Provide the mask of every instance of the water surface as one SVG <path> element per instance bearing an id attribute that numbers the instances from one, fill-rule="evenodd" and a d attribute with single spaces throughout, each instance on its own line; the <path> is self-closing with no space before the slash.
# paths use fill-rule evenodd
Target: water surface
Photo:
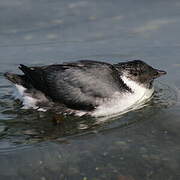
<path id="1" fill-rule="evenodd" d="M 1 24 L 0 33 L 0 82 L 0 179 L 7 180 L 15 179 L 30 180 L 38 179 L 45 180 L 51 179 L 111 180 L 176 180 L 180 178 L 180 110 L 180 102 L 179 98 L 180 92 L 180 38 L 179 34 L 180 20 L 180 4 L 177 0 L 169 1 L 143 1 L 139 0 L 115 1 L 94 1 L 83 1 L 79 0 L 61 1 L 5 0 L 1 0 L 0 5 L 0 20 Z M 20 102 L 15 102 L 11 97 L 13 88 L 3 76 L 5 71 L 18 72 L 17 65 L 23 63 L 27 65 L 40 65 L 72 61 L 77 59 L 91 59 L 115 63 L 135 59 L 141 59 L 155 67 L 165 70 L 169 73 L 155 83 L 155 94 L 151 101 L 143 108 L 114 118 L 104 119 L 69 117 L 59 117 L 58 121 L 52 112 L 45 113 L 32 110 L 22 110 Z"/>

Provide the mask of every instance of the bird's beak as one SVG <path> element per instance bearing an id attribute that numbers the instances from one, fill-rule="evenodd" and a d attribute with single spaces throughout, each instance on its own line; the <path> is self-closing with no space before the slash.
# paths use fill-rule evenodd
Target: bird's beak
<path id="1" fill-rule="evenodd" d="M 165 71 L 156 69 L 156 76 L 155 74 L 156 78 L 166 74 L 168 73 Z"/>

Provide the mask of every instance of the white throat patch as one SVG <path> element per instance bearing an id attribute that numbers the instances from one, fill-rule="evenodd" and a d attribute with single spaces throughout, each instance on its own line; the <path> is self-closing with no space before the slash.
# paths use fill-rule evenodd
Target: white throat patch
<path id="1" fill-rule="evenodd" d="M 138 83 L 132 80 L 131 80 L 125 76 L 122 76 L 121 78 L 126 85 L 132 90 L 135 96 L 136 97 L 133 97 L 139 101 L 141 101 L 150 97 L 151 97 L 154 91 L 154 88 L 149 89 L 149 88 L 144 87 L 146 86 L 141 85 Z"/>
<path id="2" fill-rule="evenodd" d="M 122 114 L 127 112 L 133 109 L 138 109 L 142 107 L 145 103 L 152 95 L 154 91 L 154 89 L 149 89 L 142 86 L 134 81 L 127 78 L 128 77 L 123 76 L 122 79 L 127 86 L 132 89 L 133 92 L 132 93 L 128 92 L 123 93 L 121 92 L 115 92 L 113 96 L 109 99 L 96 108 L 96 109 L 92 114 L 92 115 L 97 117 L 102 116 L 110 116 L 114 114 Z"/>

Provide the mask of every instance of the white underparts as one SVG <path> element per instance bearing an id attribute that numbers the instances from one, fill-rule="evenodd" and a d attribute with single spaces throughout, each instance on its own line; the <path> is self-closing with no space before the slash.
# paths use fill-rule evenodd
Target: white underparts
<path id="1" fill-rule="evenodd" d="M 134 109 L 138 109 L 144 105 L 146 101 L 147 101 L 151 98 L 154 91 L 154 89 L 149 89 L 131 80 L 124 76 L 122 77 L 121 77 L 124 82 L 132 91 L 133 92 L 114 92 L 114 93 L 110 98 L 102 99 L 97 99 L 97 104 L 100 104 L 99 105 L 95 110 L 90 112 L 77 110 L 72 110 L 77 116 L 81 116 L 85 114 L 88 114 L 92 116 L 98 117 L 105 116 L 109 116 L 117 114 L 122 114 L 126 112 Z M 25 109 L 31 108 L 40 110 L 44 111 L 44 109 L 38 107 L 38 102 L 42 102 L 42 99 L 46 101 L 47 100 L 45 96 L 44 96 L 42 92 L 40 98 L 35 98 L 29 93 L 27 93 L 27 89 L 20 85 L 15 84 L 16 89 L 17 89 L 16 93 L 13 94 L 16 100 L 17 99 L 18 99 L 22 101 L 23 107 Z"/>
<path id="2" fill-rule="evenodd" d="M 91 114 L 96 117 L 103 116 L 109 116 L 115 114 L 122 114 L 133 109 L 138 109 L 143 106 L 144 103 L 151 98 L 154 91 L 153 87 L 152 89 L 151 89 L 146 88 L 143 86 L 131 80 L 124 76 L 123 75 L 122 79 L 127 86 L 133 91 L 132 93 L 128 92 L 124 93 L 120 92 L 115 92 L 111 98 L 106 100 L 99 106 L 98 105 L 97 109 Z"/>
<path id="3" fill-rule="evenodd" d="M 38 108 L 37 103 L 38 103 L 42 100 L 35 98 L 33 98 L 30 93 L 27 93 L 26 90 L 28 90 L 24 87 L 20 85 L 16 84 L 15 85 L 15 89 L 16 87 L 14 94 L 13 92 L 13 96 L 15 99 L 19 99 L 22 102 L 23 106 L 22 108 L 25 109 L 33 108 L 34 109 L 38 109 L 40 112 L 41 110 L 44 111 L 44 109 L 42 108 Z"/>

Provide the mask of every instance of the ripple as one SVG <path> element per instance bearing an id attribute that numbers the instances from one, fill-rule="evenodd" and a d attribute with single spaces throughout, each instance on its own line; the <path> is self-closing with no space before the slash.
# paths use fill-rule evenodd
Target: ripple
<path id="1" fill-rule="evenodd" d="M 0 146 L 0 150 L 6 149 L 11 149 L 30 145 L 36 143 L 55 140 L 59 140 L 64 138 L 80 136 L 91 133 L 96 133 L 100 131 L 106 132 L 115 128 L 123 128 L 131 126 L 138 123 L 150 120 L 150 116 L 152 118 L 160 112 L 172 106 L 177 103 L 177 92 L 173 88 L 159 82 L 155 84 L 156 91 L 151 101 L 147 102 L 143 108 L 129 112 L 125 114 L 114 117 L 102 118 L 82 117 L 64 116 L 56 115 L 51 112 L 38 112 L 34 110 L 24 110 L 20 109 L 20 104 L 11 99 L 10 95 L 7 95 L 3 89 L 7 89 L 10 86 L 1 86 L 0 88 L 3 92 L 0 97 L 0 143 L 3 146 Z"/>

